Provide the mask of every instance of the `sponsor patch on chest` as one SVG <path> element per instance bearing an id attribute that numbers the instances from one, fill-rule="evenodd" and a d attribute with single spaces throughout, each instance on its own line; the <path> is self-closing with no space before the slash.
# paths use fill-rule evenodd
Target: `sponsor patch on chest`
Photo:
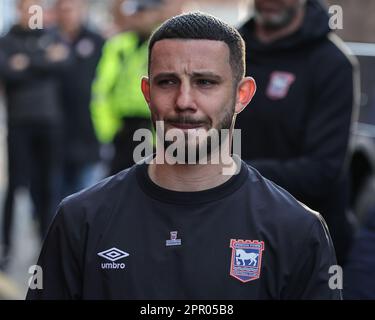
<path id="1" fill-rule="evenodd" d="M 262 255 L 265 246 L 263 241 L 253 240 L 240 240 L 230 239 L 230 248 L 232 248 L 231 260 L 230 275 L 239 280 L 245 283 L 259 278 L 261 271 Z"/>

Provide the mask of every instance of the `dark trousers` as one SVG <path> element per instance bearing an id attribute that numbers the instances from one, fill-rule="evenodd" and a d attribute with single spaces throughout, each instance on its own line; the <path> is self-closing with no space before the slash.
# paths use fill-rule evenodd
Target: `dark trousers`
<path id="1" fill-rule="evenodd" d="M 151 130 L 152 125 L 150 119 L 140 118 L 127 118 L 123 120 L 124 124 L 121 130 L 117 134 L 113 142 L 114 145 L 115 153 L 110 166 L 110 175 L 113 175 L 125 169 L 134 165 L 133 154 L 134 150 L 140 142 L 138 141 L 134 141 L 133 138 L 134 133 L 139 129 L 147 129 Z"/>
<path id="2" fill-rule="evenodd" d="M 27 187 L 30 191 L 34 206 L 35 214 L 39 221 L 41 237 L 43 239 L 47 231 L 57 205 L 60 200 L 61 158 L 61 131 L 57 126 L 42 124 L 24 124 L 20 125 L 9 125 L 8 130 L 8 188 L 6 194 L 3 218 L 3 238 L 2 240 L 6 253 L 10 246 L 13 217 L 13 212 L 15 191 L 20 187 Z"/>

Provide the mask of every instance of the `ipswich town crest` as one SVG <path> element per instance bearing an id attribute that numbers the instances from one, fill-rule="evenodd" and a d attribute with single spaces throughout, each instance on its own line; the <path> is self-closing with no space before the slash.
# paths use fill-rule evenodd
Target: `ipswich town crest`
<path id="1" fill-rule="evenodd" d="M 259 278 L 261 269 L 262 255 L 264 248 L 264 242 L 256 240 L 239 240 L 231 239 L 230 244 L 232 251 L 230 275 L 239 280 L 243 282 L 248 282 Z"/>
<path id="2" fill-rule="evenodd" d="M 295 80 L 295 75 L 292 74 L 288 72 L 276 71 L 275 71 L 271 74 L 269 83 L 266 91 L 266 95 L 271 99 L 276 100 L 285 98 L 287 95 L 290 87 Z"/>

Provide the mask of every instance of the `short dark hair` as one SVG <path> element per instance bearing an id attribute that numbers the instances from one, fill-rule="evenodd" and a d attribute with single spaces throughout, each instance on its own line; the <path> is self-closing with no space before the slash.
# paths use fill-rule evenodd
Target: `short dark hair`
<path id="1" fill-rule="evenodd" d="M 171 18 L 166 21 L 157 29 L 155 31 L 150 38 L 148 56 L 149 60 L 148 65 L 150 71 L 151 54 L 153 47 L 156 42 L 164 39 L 209 40 L 223 41 L 228 45 L 230 52 L 230 64 L 236 83 L 237 83 L 245 76 L 245 44 L 243 39 L 237 30 L 233 27 L 211 15 L 198 12 L 194 12 L 192 13 L 186 13 Z"/>

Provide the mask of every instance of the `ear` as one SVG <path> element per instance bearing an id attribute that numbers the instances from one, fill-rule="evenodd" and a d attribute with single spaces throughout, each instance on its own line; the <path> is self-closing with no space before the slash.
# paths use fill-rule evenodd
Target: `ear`
<path id="1" fill-rule="evenodd" d="M 148 105 L 150 104 L 150 85 L 149 78 L 147 77 L 142 77 L 141 84 L 141 89 L 145 99 Z"/>
<path id="2" fill-rule="evenodd" d="M 244 77 L 240 82 L 237 87 L 237 92 L 235 109 L 235 113 L 237 114 L 241 112 L 250 102 L 255 94 L 256 90 L 256 84 L 255 80 L 251 77 Z"/>

